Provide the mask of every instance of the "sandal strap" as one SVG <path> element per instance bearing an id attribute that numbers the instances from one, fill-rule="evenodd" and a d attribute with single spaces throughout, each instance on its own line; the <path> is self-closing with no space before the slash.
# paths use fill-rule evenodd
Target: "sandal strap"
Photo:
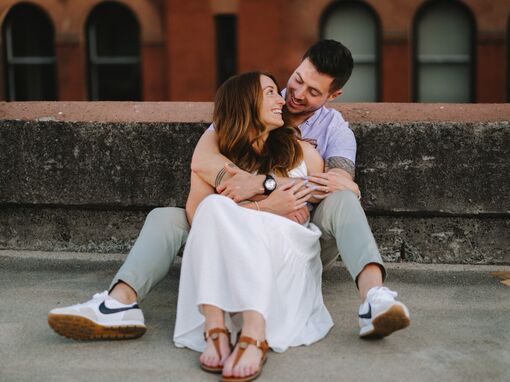
<path id="1" fill-rule="evenodd" d="M 267 340 L 260 341 L 248 336 L 240 336 L 237 344 L 239 348 L 236 358 L 234 362 L 233 367 L 235 367 L 249 345 L 253 345 L 262 351 L 262 356 L 261 361 L 264 359 L 265 355 L 269 349 L 269 344 L 268 346 Z"/>
<path id="2" fill-rule="evenodd" d="M 221 359 L 221 352 L 219 340 L 219 335 L 221 334 L 225 334 L 230 340 L 230 333 L 227 329 L 218 327 L 216 327 L 204 332 L 204 340 L 206 341 L 210 338 L 211 338 L 216 351 L 219 358 Z"/>

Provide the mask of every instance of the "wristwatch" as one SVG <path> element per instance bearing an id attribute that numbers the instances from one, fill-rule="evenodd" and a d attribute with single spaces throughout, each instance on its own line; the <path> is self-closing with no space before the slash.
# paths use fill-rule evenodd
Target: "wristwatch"
<path id="1" fill-rule="evenodd" d="M 275 190 L 277 186 L 277 183 L 274 177 L 273 176 L 268 174 L 263 182 L 264 194 L 264 195 L 268 195 L 272 193 L 271 192 Z"/>

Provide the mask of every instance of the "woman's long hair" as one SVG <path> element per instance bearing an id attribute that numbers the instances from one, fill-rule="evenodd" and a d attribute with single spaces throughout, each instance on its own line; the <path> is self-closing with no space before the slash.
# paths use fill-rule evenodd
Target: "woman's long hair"
<path id="1" fill-rule="evenodd" d="M 213 121 L 218 138 L 220 152 L 239 167 L 248 172 L 257 172 L 261 174 L 273 173 L 282 176 L 287 176 L 289 171 L 300 163 L 303 157 L 302 149 L 298 141 L 300 135 L 297 129 L 285 126 L 272 130 L 261 150 L 254 149 L 254 144 L 266 132 L 266 127 L 262 124 L 259 113 L 263 95 L 260 82 L 260 75 L 267 76 L 277 83 L 272 75 L 260 72 L 250 72 L 234 76 L 222 84 L 216 93 L 213 116 Z"/>

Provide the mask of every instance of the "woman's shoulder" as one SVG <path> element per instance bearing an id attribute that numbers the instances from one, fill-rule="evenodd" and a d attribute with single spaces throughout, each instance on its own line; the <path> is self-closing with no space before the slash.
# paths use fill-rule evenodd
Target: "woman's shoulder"
<path id="1" fill-rule="evenodd" d="M 303 151 L 303 158 L 307 168 L 308 168 L 309 172 L 323 172 L 324 164 L 323 158 L 321 156 L 314 146 L 308 142 L 304 141 L 299 141 Z"/>

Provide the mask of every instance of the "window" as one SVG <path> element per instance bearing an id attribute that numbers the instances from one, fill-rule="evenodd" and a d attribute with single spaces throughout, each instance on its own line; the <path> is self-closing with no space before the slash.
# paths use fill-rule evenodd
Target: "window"
<path id="1" fill-rule="evenodd" d="M 217 83 L 219 87 L 223 82 L 236 73 L 237 69 L 237 34 L 236 15 L 219 15 L 215 17 L 216 38 Z"/>
<path id="2" fill-rule="evenodd" d="M 88 59 L 89 89 L 89 96 L 90 100 L 136 101 L 141 99 L 140 37 L 139 26 L 136 17 L 128 8 L 120 4 L 108 2 L 99 5 L 93 10 L 88 19 L 86 27 Z"/>
<path id="3" fill-rule="evenodd" d="M 510 102 L 510 16 L 509 18 L 507 30 L 507 101 Z"/>
<path id="4" fill-rule="evenodd" d="M 32 101 L 57 100 L 56 83 L 56 65 L 54 45 L 54 31 L 51 21 L 44 11 L 37 7 L 29 4 L 20 4 L 14 6 L 7 15 L 2 30 L 2 35 L 4 43 L 5 93 L 6 99 L 10 101 Z"/>
<path id="5" fill-rule="evenodd" d="M 473 18 L 465 6 L 453 1 L 434 1 L 425 5 L 418 13 L 415 25 L 415 42 L 414 57 L 415 69 L 414 82 L 415 86 L 414 99 L 418 102 L 472 102 L 474 93 L 473 69 L 474 25 Z"/>
<path id="6" fill-rule="evenodd" d="M 347 102 L 377 102 L 379 97 L 379 24 L 376 15 L 368 5 L 360 2 L 345 1 L 334 3 L 324 14 L 321 23 L 322 27 L 321 38 L 338 40 L 350 49 L 354 60 L 354 69 L 351 77 L 344 87 L 342 96 L 337 100 Z"/>

